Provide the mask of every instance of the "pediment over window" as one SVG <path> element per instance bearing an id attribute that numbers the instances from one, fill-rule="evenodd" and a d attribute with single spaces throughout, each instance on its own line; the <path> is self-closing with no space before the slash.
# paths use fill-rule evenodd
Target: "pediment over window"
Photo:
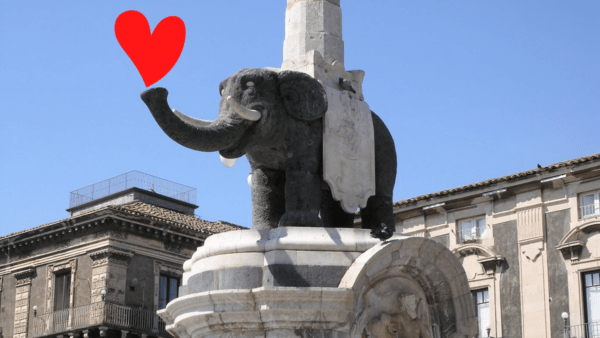
<path id="1" fill-rule="evenodd" d="M 500 266 L 504 260 L 504 257 L 503 257 L 490 248 L 477 244 L 470 243 L 457 248 L 452 251 L 458 259 L 459 258 L 470 255 L 477 255 L 478 257 L 477 261 L 481 264 L 488 275 L 492 275 L 495 273 L 496 267 Z"/>
<path id="2" fill-rule="evenodd" d="M 600 232 L 600 222 L 596 221 L 591 222 L 585 223 L 570 230 L 561 240 L 556 247 L 557 250 L 560 250 L 563 255 L 564 259 L 569 259 L 572 261 L 578 261 L 581 257 L 582 251 L 586 245 L 585 237 L 595 232 Z"/>
<path id="3" fill-rule="evenodd" d="M 557 246 L 557 248 L 567 243 L 575 241 L 586 235 L 596 231 L 600 231 L 600 222 L 596 221 L 592 221 L 594 222 L 585 223 L 570 230 L 561 240 Z"/>

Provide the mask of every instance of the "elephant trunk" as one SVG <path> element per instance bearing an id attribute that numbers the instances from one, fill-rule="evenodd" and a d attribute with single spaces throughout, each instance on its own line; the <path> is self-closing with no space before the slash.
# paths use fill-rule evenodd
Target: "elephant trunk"
<path id="1" fill-rule="evenodd" d="M 192 118 L 170 108 L 167 101 L 168 91 L 164 88 L 151 88 L 141 94 L 141 98 L 148 107 L 156 121 L 164 132 L 172 139 L 178 143 L 188 148 L 200 151 L 209 152 L 225 149 L 242 136 L 247 127 L 244 123 L 233 123 L 221 120 L 213 121 L 208 121 Z"/>

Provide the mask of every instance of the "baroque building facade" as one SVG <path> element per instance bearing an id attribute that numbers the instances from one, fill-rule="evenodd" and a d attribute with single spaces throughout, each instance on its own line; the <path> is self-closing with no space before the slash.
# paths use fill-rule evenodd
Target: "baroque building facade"
<path id="1" fill-rule="evenodd" d="M 84 189 L 71 193 L 71 217 L 0 237 L 0 326 L 2 336 L 18 338 L 61 337 L 115 337 L 126 338 L 167 337 L 163 322 L 155 313 L 177 296 L 181 281 L 183 261 L 188 260 L 209 235 L 242 228 L 225 222 L 208 222 L 195 217 L 195 189 L 137 172 L 131 172 Z"/>
<path id="2" fill-rule="evenodd" d="M 542 337 L 554 338 L 575 337 L 600 337 L 600 153 L 520 173 L 396 202 L 394 208 L 397 231 L 410 236 L 428 237 L 448 247 L 460 260 L 467 274 L 471 291 L 478 315 L 480 337 L 493 337 L 519 338 Z"/>

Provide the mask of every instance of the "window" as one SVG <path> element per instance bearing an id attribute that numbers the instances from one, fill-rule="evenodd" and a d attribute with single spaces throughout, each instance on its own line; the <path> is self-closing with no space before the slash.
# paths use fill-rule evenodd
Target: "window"
<path id="1" fill-rule="evenodd" d="M 68 309 L 70 305 L 70 298 L 71 276 L 71 271 L 66 271 L 55 275 L 55 280 L 54 303 L 54 311 L 60 311 L 58 310 Z"/>
<path id="2" fill-rule="evenodd" d="M 160 275 L 159 282 L 159 290 L 158 309 L 164 309 L 169 302 L 177 298 L 178 293 L 179 279 L 174 277 L 164 275 Z"/>
<path id="3" fill-rule="evenodd" d="M 487 329 L 490 325 L 489 305 L 488 290 L 487 288 L 485 289 L 475 290 L 471 292 L 476 308 L 476 313 L 478 321 L 479 337 L 487 337 Z"/>
<path id="4" fill-rule="evenodd" d="M 459 243 L 462 243 L 475 240 L 478 240 L 486 238 L 486 226 L 485 217 L 477 217 L 475 218 L 466 219 L 458 221 L 458 237 Z"/>
<path id="5" fill-rule="evenodd" d="M 585 303 L 585 319 L 586 323 L 600 323 L 600 270 L 591 272 L 583 273 L 583 283 Z M 590 332 L 590 336 L 596 337 L 600 335 L 600 325 L 589 325 L 589 330 L 592 330 L 596 332 Z"/>
<path id="6" fill-rule="evenodd" d="M 600 199 L 600 192 L 596 192 L 580 194 L 580 218 L 584 218 L 598 216 L 600 213 L 600 207 L 599 203 Z"/>

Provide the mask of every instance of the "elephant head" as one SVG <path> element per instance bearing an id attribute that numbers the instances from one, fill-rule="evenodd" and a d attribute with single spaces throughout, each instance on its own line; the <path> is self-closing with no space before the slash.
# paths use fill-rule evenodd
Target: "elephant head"
<path id="1" fill-rule="evenodd" d="M 164 132 L 176 142 L 188 148 L 206 152 L 219 151 L 223 158 L 236 158 L 242 156 L 250 149 L 280 142 L 277 138 L 278 129 L 290 119 L 309 121 L 321 118 L 327 110 L 326 92 L 318 81 L 304 73 L 289 71 L 279 71 L 271 69 L 243 69 L 219 83 L 219 91 L 222 97 L 218 117 L 213 121 L 202 120 L 190 117 L 170 108 L 167 99 L 168 93 L 165 88 L 152 88 L 142 93 L 141 97 Z"/>

